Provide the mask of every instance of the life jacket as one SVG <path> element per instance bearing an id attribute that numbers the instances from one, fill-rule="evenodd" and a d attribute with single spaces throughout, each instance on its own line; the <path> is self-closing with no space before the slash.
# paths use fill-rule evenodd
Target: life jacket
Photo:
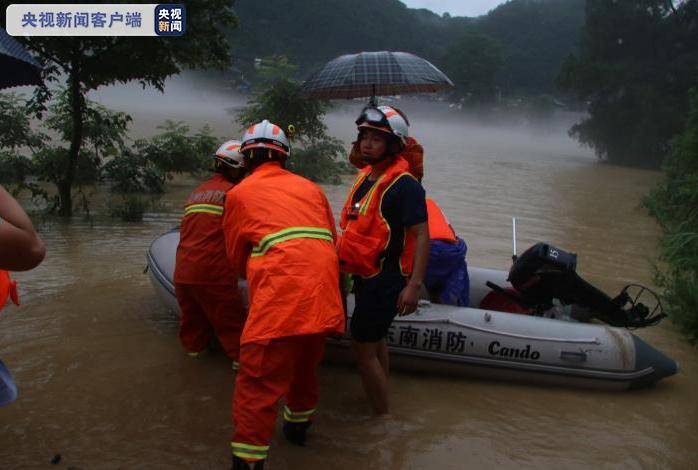
<path id="1" fill-rule="evenodd" d="M 343 231 L 337 245 L 341 271 L 366 277 L 373 277 L 382 271 L 385 254 L 390 241 L 390 228 L 381 211 L 384 195 L 397 180 L 404 176 L 413 177 L 409 170 L 408 162 L 399 154 L 393 162 L 383 173 L 361 199 L 352 204 L 355 193 L 371 172 L 372 167 L 368 166 L 361 170 L 349 194 L 341 213 L 340 226 Z M 403 275 L 407 276 L 412 270 L 416 239 L 405 229 L 403 236 L 403 248 L 400 258 L 400 267 Z"/>
<path id="2" fill-rule="evenodd" d="M 181 223 L 180 240 L 177 250 L 174 277 L 175 283 L 192 284 L 236 285 L 237 279 L 226 258 L 222 220 L 226 194 L 234 185 L 220 174 L 216 173 L 192 192 L 185 203 L 184 216 Z"/>
<path id="3" fill-rule="evenodd" d="M 8 272 L 4 270 L 0 270 L 0 310 L 2 310 L 6 304 L 9 297 L 15 305 L 19 305 L 19 299 L 17 289 L 17 282 L 11 279 Z"/>
<path id="4" fill-rule="evenodd" d="M 457 238 L 455 232 L 440 208 L 434 200 L 427 198 L 426 203 L 428 216 L 429 240 L 438 240 L 450 243 L 457 243 Z"/>
<path id="5" fill-rule="evenodd" d="M 406 147 L 399 153 L 407 162 L 409 166 L 408 170 L 416 179 L 421 181 L 423 177 L 423 159 L 424 151 L 422 146 L 414 137 L 407 137 Z M 364 162 L 360 154 L 358 142 L 354 142 L 349 155 L 349 160 L 352 165 L 359 169 L 364 169 L 368 164 Z"/>

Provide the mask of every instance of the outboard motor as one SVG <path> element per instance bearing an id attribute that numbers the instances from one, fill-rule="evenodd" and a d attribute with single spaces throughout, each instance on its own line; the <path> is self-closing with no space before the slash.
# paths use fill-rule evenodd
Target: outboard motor
<path id="1" fill-rule="evenodd" d="M 612 298 L 583 279 L 576 273 L 577 255 L 544 243 L 537 243 L 516 259 L 510 270 L 508 279 L 517 292 L 506 291 L 500 287 L 488 282 L 488 286 L 508 296 L 517 303 L 540 315 L 554 307 L 554 299 L 564 305 L 573 305 L 583 308 L 573 310 L 573 317 L 579 320 L 588 320 L 596 318 L 610 325 L 620 327 L 643 327 L 656 324 L 665 317 L 658 296 L 648 288 L 635 284 L 627 285 L 617 297 Z M 655 303 L 655 307 L 651 310 L 638 300 L 647 297 Z"/>

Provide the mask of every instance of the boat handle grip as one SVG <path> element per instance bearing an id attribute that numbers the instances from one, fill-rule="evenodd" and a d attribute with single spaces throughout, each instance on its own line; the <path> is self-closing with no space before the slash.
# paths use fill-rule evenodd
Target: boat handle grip
<path id="1" fill-rule="evenodd" d="M 587 361 L 587 353 L 580 351 L 561 351 L 560 356 L 561 359 L 566 360 L 581 362 Z"/>

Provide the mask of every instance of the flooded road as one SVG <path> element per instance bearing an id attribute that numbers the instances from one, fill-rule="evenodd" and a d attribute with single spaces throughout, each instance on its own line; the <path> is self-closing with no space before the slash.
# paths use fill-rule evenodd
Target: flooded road
<path id="1" fill-rule="evenodd" d="M 196 182 L 184 181 L 174 184 L 143 223 L 125 224 L 98 217 L 91 222 L 60 223 L 52 219 L 39 223 L 49 253 L 45 262 L 33 272 L 18 274 L 24 305 L 19 309 L 7 308 L 0 318 L 0 356 L 13 372 L 20 390 L 20 400 L 0 410 L 0 469 L 44 469 L 57 453 L 63 457 L 57 468 L 93 469 L 225 468 L 229 465 L 230 401 L 234 378 L 228 362 L 220 355 L 193 360 L 183 354 L 177 340 L 177 320 L 162 308 L 144 272 L 146 250 L 154 237 L 178 224 L 183 201 Z M 698 460 L 698 352 L 683 341 L 669 322 L 637 333 L 680 363 L 682 372 L 651 389 L 632 392 L 610 393 L 394 373 L 390 382 L 394 419 L 371 420 L 357 374 L 348 368 L 322 367 L 320 411 L 307 449 L 292 447 L 277 435 L 270 454 L 270 469 L 324 468 L 345 469 L 368 468 L 404 469 L 433 468 L 692 468 Z M 545 131 L 522 125 L 505 128 L 475 123 L 434 105 L 405 104 L 414 134 L 426 147 L 425 188 L 442 206 L 457 232 L 468 244 L 470 265 L 508 270 L 511 252 L 511 216 L 518 217 L 519 251 L 542 240 L 579 254 L 579 273 L 612 295 L 630 281 L 650 284 L 658 228 L 639 206 L 641 198 L 657 180 L 660 174 L 599 164 L 590 153 L 567 138 L 564 123 L 573 117 L 560 115 L 558 125 Z M 348 142 L 354 137 L 353 122 L 360 106 L 356 102 L 332 113 L 326 120 L 332 134 Z M 218 136 L 231 136 L 231 120 L 218 102 L 210 113 L 197 109 L 191 124 L 210 122 Z M 173 115 L 156 115 L 144 109 L 134 113 L 134 134 L 147 135 L 165 118 L 187 119 L 186 111 L 172 110 Z M 324 187 L 337 212 L 349 186 L 348 179 L 343 185 Z M 97 98 L 115 108 L 118 100 L 106 92 Z"/>

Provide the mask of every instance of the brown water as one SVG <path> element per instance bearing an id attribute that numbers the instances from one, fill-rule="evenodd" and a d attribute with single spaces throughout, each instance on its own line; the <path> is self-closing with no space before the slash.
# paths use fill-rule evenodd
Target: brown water
<path id="1" fill-rule="evenodd" d="M 228 362 L 221 355 L 192 360 L 183 354 L 177 341 L 177 321 L 161 307 L 143 271 L 146 250 L 151 240 L 179 222 L 181 204 L 194 182 L 173 186 L 156 210 L 138 224 L 111 223 L 98 217 L 91 223 L 46 221 L 40 225 L 49 253 L 45 262 L 33 272 L 18 274 L 24 303 L 21 309 L 6 309 L 0 318 L 0 356 L 13 371 L 20 390 L 20 400 L 0 410 L 0 469 L 45 468 L 56 453 L 63 456 L 58 468 L 225 468 L 229 465 L 230 401 L 233 379 Z M 391 379 L 392 420 L 371 420 L 356 373 L 346 368 L 322 367 L 320 412 L 308 448 L 296 448 L 275 437 L 270 457 L 270 468 L 398 469 L 427 468 L 692 468 L 698 460 L 698 405 L 694 395 L 698 385 L 697 351 L 686 344 L 668 323 L 638 333 L 681 363 L 681 373 L 651 389 L 633 392 L 607 393 L 395 373 Z M 539 239 L 579 253 L 581 274 L 611 293 L 631 280 L 651 284 L 657 227 L 639 207 L 640 198 L 659 177 L 656 173 L 602 165 L 566 137 L 563 124 L 542 132 L 521 125 L 504 128 L 475 124 L 432 106 L 407 105 L 416 135 L 427 148 L 425 187 L 444 209 L 459 234 L 468 242 L 470 265 L 506 269 L 510 258 L 510 217 L 518 217 L 520 251 Z M 145 106 L 136 113 L 135 132 L 145 136 L 163 118 L 186 116 L 191 123 L 211 122 L 220 136 L 232 127 L 219 102 L 203 101 L 210 109 L 171 110 L 164 116 Z M 357 103 L 327 117 L 331 132 L 349 142 Z M 337 211 L 349 184 L 325 188 Z M 97 97 L 113 107 L 122 103 L 107 92 Z"/>

